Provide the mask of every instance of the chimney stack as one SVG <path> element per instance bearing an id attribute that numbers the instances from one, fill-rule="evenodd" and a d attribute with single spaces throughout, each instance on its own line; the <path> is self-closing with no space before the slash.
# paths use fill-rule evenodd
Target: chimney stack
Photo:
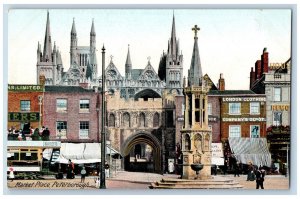
<path id="1" fill-rule="evenodd" d="M 264 73 L 268 73 L 268 65 L 269 61 L 268 56 L 267 48 L 264 48 L 263 53 L 261 56 L 261 67 L 262 69 L 261 68 L 260 78 L 263 74 Z"/>
<path id="2" fill-rule="evenodd" d="M 223 75 L 223 73 L 220 74 L 220 80 L 219 78 L 218 84 L 219 88 L 217 88 L 221 91 L 224 91 L 225 89 L 225 81 Z"/>
<path id="3" fill-rule="evenodd" d="M 255 64 L 255 79 L 259 79 L 261 76 L 261 72 L 262 74 L 261 69 L 261 60 L 257 60 Z"/>
<path id="4" fill-rule="evenodd" d="M 253 84 L 255 81 L 256 80 L 255 76 L 255 72 L 253 71 L 253 67 L 251 67 L 250 78 L 250 90 L 252 88 Z"/>

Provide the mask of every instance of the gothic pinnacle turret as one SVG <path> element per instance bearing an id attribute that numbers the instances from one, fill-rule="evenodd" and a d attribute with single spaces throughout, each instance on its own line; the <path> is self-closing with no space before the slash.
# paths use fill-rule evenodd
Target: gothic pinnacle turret
<path id="1" fill-rule="evenodd" d="M 90 34 L 90 45 L 91 53 L 94 53 L 95 52 L 96 44 L 96 34 L 94 26 L 94 20 L 93 18 L 92 23 Z"/>
<path id="2" fill-rule="evenodd" d="M 125 77 L 129 79 L 131 78 L 132 63 L 131 61 L 130 54 L 129 43 L 128 46 L 128 50 L 127 57 L 125 65 Z"/>
<path id="3" fill-rule="evenodd" d="M 47 19 L 46 28 L 44 44 L 43 59 L 44 62 L 52 62 L 52 46 L 51 41 L 50 26 L 49 11 L 47 11 Z"/>
<path id="4" fill-rule="evenodd" d="M 202 82 L 202 71 L 200 59 L 198 44 L 198 41 L 197 32 L 201 29 L 196 25 L 191 29 L 195 32 L 194 43 L 192 58 L 190 68 L 188 72 L 188 86 L 192 86 L 192 85 L 196 86 L 200 86 Z"/>

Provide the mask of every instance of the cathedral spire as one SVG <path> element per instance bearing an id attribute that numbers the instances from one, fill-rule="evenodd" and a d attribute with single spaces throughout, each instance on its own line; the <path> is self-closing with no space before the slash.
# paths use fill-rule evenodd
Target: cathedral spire
<path id="1" fill-rule="evenodd" d="M 91 36 L 96 36 L 94 25 L 94 20 L 93 18 L 92 23 L 90 35 Z"/>
<path id="2" fill-rule="evenodd" d="M 201 29 L 196 25 L 191 29 L 195 32 L 194 43 L 192 58 L 188 76 L 188 86 L 192 86 L 192 85 L 196 86 L 200 86 L 202 82 L 202 71 L 200 59 L 198 44 L 198 41 L 197 32 Z"/>
<path id="3" fill-rule="evenodd" d="M 77 36 L 75 25 L 75 18 L 73 18 L 73 22 L 71 31 L 71 35 L 76 36 Z"/>
<path id="4" fill-rule="evenodd" d="M 44 44 L 43 59 L 44 62 L 51 62 L 52 60 L 52 46 L 51 41 L 50 26 L 49 11 L 47 11 L 47 19 L 46 28 Z"/>
<path id="5" fill-rule="evenodd" d="M 171 36 L 170 43 L 170 47 L 169 49 L 171 54 L 174 60 L 175 58 L 176 60 L 177 54 L 177 49 L 176 34 L 175 24 L 175 20 L 174 11 L 173 14 L 173 18 L 172 27 Z"/>
<path id="6" fill-rule="evenodd" d="M 125 65 L 125 76 L 126 78 L 130 78 L 131 76 L 132 64 L 130 56 L 130 48 L 129 50 L 130 45 L 128 43 L 128 50 L 127 57 Z"/>

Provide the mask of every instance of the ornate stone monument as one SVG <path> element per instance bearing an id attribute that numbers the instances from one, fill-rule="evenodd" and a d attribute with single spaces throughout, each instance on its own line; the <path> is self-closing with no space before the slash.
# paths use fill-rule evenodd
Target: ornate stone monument
<path id="1" fill-rule="evenodd" d="M 201 29 L 196 26 L 191 29 L 195 32 L 193 54 L 188 76 L 188 86 L 184 88 L 185 103 L 184 122 L 184 127 L 181 132 L 183 160 L 183 168 L 182 179 L 211 179 L 211 146 L 212 136 L 211 131 L 208 126 L 208 113 L 207 109 L 208 99 L 207 94 L 210 88 L 208 84 L 208 80 L 203 78 L 198 47 L 198 41 L 197 32 Z"/>

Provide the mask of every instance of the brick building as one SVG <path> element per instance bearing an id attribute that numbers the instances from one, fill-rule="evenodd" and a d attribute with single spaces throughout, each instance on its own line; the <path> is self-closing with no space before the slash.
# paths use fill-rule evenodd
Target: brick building
<path id="1" fill-rule="evenodd" d="M 49 128 L 50 132 L 50 140 L 60 140 L 63 142 L 76 142 L 80 143 L 89 142 L 100 142 L 99 131 L 99 126 L 101 125 L 99 119 L 101 100 L 98 92 L 92 90 L 88 90 L 83 88 L 79 86 L 45 86 L 44 100 L 44 104 L 45 104 L 43 113 L 44 115 L 44 120 L 43 125 Z"/>
<path id="2" fill-rule="evenodd" d="M 221 102 L 221 140 L 226 141 L 230 137 L 240 137 L 255 138 L 266 137 L 266 123 L 265 104 L 266 98 L 264 94 L 256 94 L 251 91 L 244 90 L 228 90 L 226 91 L 219 91 L 215 93 L 216 96 L 220 94 Z"/>
<path id="3" fill-rule="evenodd" d="M 8 87 L 8 122 L 7 127 L 8 129 L 13 127 L 17 130 L 25 128 L 29 128 L 31 125 L 34 129 L 39 127 L 39 122 L 43 122 L 42 118 L 39 111 L 43 111 L 43 107 L 44 107 L 42 98 L 44 95 L 44 87 L 40 85 L 14 85 L 10 84 Z M 39 99 L 42 100 L 40 105 L 39 103 Z"/>
<path id="4" fill-rule="evenodd" d="M 285 173 L 286 169 L 284 165 L 288 162 L 287 154 L 289 154 L 290 144 L 290 133 L 291 109 L 290 105 L 291 95 L 291 60 L 290 58 L 286 61 L 282 63 L 269 63 L 268 57 L 268 53 L 265 47 L 261 56 L 261 60 L 257 60 L 256 63 L 263 63 L 261 64 L 256 64 L 255 71 L 251 67 L 250 78 L 250 89 L 257 93 L 262 93 L 266 95 L 266 116 L 267 138 L 269 146 L 269 149 L 272 155 L 272 159 L 277 168 L 279 167 L 279 172 Z"/>

